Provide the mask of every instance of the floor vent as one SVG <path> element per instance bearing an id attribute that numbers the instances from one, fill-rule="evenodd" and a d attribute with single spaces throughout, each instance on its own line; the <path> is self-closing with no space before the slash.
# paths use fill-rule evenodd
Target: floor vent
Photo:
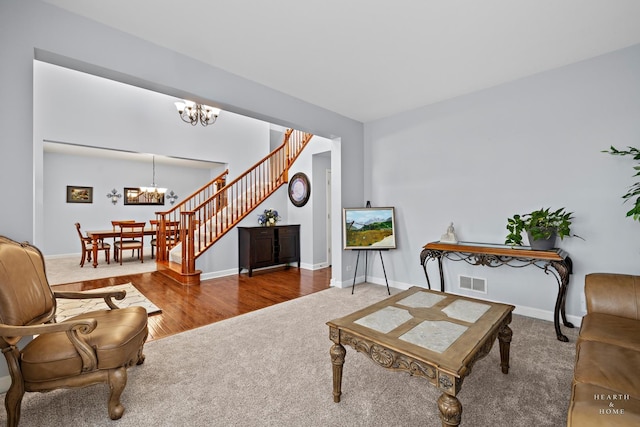
<path id="1" fill-rule="evenodd" d="M 478 278 L 467 276 L 459 275 L 459 288 L 477 292 L 483 293 L 487 294 L 486 279 Z"/>

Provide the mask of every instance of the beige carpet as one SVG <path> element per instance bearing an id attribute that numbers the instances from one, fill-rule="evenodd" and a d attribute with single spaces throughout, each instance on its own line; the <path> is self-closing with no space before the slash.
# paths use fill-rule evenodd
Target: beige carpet
<path id="1" fill-rule="evenodd" d="M 57 298 L 56 322 L 60 322 L 74 316 L 90 311 L 108 309 L 108 307 L 103 298 L 83 299 L 65 299 Z M 136 306 L 141 306 L 145 308 L 148 314 L 156 314 L 162 312 L 159 308 L 149 300 L 136 288 L 130 283 L 107 287 L 98 289 L 94 291 L 86 291 L 87 293 L 94 292 L 101 292 L 113 290 L 126 290 L 126 297 L 122 300 L 112 300 L 121 308 Z"/>
<path id="2" fill-rule="evenodd" d="M 114 422 L 107 417 L 108 388 L 102 384 L 79 390 L 61 390 L 42 394 L 29 392 L 23 400 L 21 426 L 107 426 L 111 427 L 174 426 L 423 426 L 441 426 L 436 401 L 440 393 L 424 379 L 382 369 L 366 357 L 348 347 L 344 371 L 342 402 L 334 404 L 332 394 L 332 372 L 329 351 L 331 344 L 326 322 L 387 297 L 384 286 L 359 284 L 354 295 L 347 289 L 333 288 L 241 316 L 151 342 L 145 346 L 146 363 L 129 369 L 128 384 L 121 399 L 126 409 L 121 420 Z M 562 426 L 566 424 L 577 330 L 564 330 L 572 342 L 563 343 L 556 340 L 553 323 L 514 315 L 509 375 L 500 373 L 499 345 L 495 345 L 489 355 L 476 363 L 470 376 L 466 378 L 458 397 L 463 405 L 462 426 L 474 427 L 497 426 L 521 427 Z M 7 421 L 2 410 L 0 424 Z"/>
<path id="3" fill-rule="evenodd" d="M 104 259 L 104 253 L 99 253 L 99 264 L 95 269 L 90 262 L 85 262 L 84 268 L 79 266 L 80 255 L 72 257 L 55 258 L 45 257 L 45 264 L 47 276 L 50 285 L 56 285 L 112 277 L 118 277 L 133 274 L 137 274 L 156 271 L 156 261 L 150 258 L 150 252 L 145 251 L 144 263 L 141 263 L 137 258 L 126 255 L 123 259 L 122 265 L 112 260 L 110 264 L 107 264 Z"/>

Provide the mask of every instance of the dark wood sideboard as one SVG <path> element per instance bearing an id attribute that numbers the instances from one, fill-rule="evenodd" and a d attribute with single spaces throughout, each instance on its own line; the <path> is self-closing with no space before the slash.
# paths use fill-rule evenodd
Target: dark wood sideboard
<path id="1" fill-rule="evenodd" d="M 280 225 L 282 226 L 258 227 L 238 227 L 239 237 L 239 274 L 244 269 L 248 269 L 248 273 L 251 278 L 254 269 L 285 264 L 287 266 L 291 263 L 297 262 L 298 269 L 300 266 L 300 225 Z"/>

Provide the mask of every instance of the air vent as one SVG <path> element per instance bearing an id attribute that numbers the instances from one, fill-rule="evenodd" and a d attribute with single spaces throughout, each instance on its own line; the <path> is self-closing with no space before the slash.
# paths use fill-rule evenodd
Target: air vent
<path id="1" fill-rule="evenodd" d="M 482 293 L 487 293 L 486 283 L 486 279 L 467 276 L 459 275 L 459 288 Z"/>

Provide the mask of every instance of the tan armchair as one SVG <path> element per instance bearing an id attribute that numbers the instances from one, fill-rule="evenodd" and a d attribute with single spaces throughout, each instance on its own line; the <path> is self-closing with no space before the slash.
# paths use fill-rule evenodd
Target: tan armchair
<path id="1" fill-rule="evenodd" d="M 123 299 L 125 295 L 123 291 L 98 293 L 68 292 L 53 292 L 47 281 L 43 256 L 37 248 L 26 243 L 19 243 L 0 235 L 0 348 L 5 355 L 12 382 L 5 398 L 8 426 L 13 427 L 19 424 L 22 398 L 25 392 L 43 392 L 61 388 L 75 388 L 101 383 L 108 384 L 110 391 L 108 403 L 108 412 L 111 419 L 119 419 L 125 410 L 119 399 L 127 383 L 127 367 L 144 362 L 143 347 L 148 333 L 146 309 L 139 307 L 118 308 L 110 298 Z M 103 298 L 111 309 L 99 310 L 80 315 L 55 324 L 56 298 L 94 298 Z M 21 349 L 17 345 L 21 337 L 38 335 Z"/>

